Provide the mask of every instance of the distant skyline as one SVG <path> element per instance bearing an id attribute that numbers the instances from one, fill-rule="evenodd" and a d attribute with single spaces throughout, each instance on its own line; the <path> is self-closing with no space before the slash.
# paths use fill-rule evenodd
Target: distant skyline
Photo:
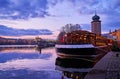
<path id="1" fill-rule="evenodd" d="M 79 24 L 83 27 L 81 28 L 87 30 L 91 31 L 91 26 L 92 16 L 94 16 L 96 10 L 98 16 L 100 16 L 100 18 L 102 25 L 102 33 L 107 32 L 109 32 L 109 30 L 114 31 L 115 29 L 119 29 L 120 25 L 120 1 L 118 0 L 0 0 L 0 25 L 5 25 L 13 28 L 28 29 L 48 29 L 54 31 L 58 31 L 63 26 L 70 23 L 73 24 Z"/>

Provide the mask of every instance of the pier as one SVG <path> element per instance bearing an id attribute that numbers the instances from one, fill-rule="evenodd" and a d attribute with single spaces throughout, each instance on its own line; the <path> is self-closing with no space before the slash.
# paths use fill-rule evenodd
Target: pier
<path id="1" fill-rule="evenodd" d="M 84 79 L 120 79 L 120 52 L 114 52 L 112 51 L 108 53 L 97 63 L 96 64 L 92 69 L 89 73 L 88 71 L 88 73 L 85 77 Z"/>

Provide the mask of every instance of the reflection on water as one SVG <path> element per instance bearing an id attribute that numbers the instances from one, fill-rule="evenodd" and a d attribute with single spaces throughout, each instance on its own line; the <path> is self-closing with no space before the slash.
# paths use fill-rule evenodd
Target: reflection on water
<path id="1" fill-rule="evenodd" d="M 63 58 L 57 58 L 56 51 L 55 53 L 55 48 L 48 48 L 42 49 L 41 53 L 35 48 L 15 48 L 11 47 L 13 48 L 0 48 L 0 79 L 83 79 L 87 72 L 90 70 L 94 63 L 92 62 L 87 61 L 79 59 Z"/>
<path id="2" fill-rule="evenodd" d="M 23 59 L 21 60 L 26 59 L 39 59 L 37 58 L 42 59 L 46 59 L 51 57 L 53 55 L 49 52 L 45 53 L 41 54 L 43 53 L 39 54 L 39 52 L 34 49 L 36 48 L 5 48 L 7 49 L 4 48 L 2 49 L 0 49 L 0 63 L 3 63 L 14 60 L 18 60 Z"/>
<path id="3" fill-rule="evenodd" d="M 50 48 L 42 49 L 42 52 L 40 53 L 35 49 L 37 48 L 15 48 L 11 47 L 13 48 L 0 48 L 0 79 L 60 79 L 61 72 L 55 71 L 55 64 L 56 54 L 54 48 Z"/>
<path id="4" fill-rule="evenodd" d="M 56 57 L 56 64 L 55 62 L 56 66 L 56 70 L 62 71 L 62 75 L 61 78 L 63 79 L 67 78 L 74 79 L 84 79 L 85 75 L 89 72 L 94 65 L 94 62 L 88 61 L 90 59 L 91 61 L 91 58 L 87 58 L 83 59 L 82 58 L 80 59 L 66 58 L 62 58 L 58 57 L 57 59 Z"/>

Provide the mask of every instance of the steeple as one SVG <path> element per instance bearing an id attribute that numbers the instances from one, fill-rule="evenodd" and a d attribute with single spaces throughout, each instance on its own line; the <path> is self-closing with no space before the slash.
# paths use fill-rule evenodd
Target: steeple
<path id="1" fill-rule="evenodd" d="M 95 9 L 95 16 L 97 14 Z"/>
<path id="2" fill-rule="evenodd" d="M 91 32 L 97 34 L 101 34 L 101 21 L 99 20 L 100 18 L 97 14 L 95 9 L 95 14 L 92 18 L 91 27 Z"/>
<path id="3" fill-rule="evenodd" d="M 95 14 L 92 18 L 93 21 L 99 21 L 100 18 L 97 14 L 95 9 Z"/>

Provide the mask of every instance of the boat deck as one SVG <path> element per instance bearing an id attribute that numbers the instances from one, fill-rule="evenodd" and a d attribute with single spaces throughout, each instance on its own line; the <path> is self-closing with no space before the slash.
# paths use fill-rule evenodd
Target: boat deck
<path id="1" fill-rule="evenodd" d="M 92 69 L 85 77 L 84 79 L 120 79 L 120 54 L 119 56 L 120 52 L 111 52 L 113 51 L 110 52 L 103 57 Z"/>

